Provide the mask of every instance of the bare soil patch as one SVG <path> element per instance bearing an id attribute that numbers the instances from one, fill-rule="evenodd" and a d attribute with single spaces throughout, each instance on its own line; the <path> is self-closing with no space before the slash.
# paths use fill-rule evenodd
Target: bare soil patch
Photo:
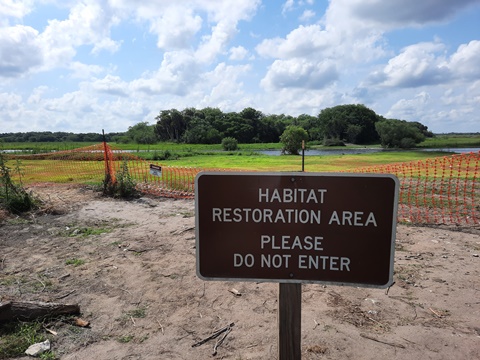
<path id="1" fill-rule="evenodd" d="M 216 339 L 196 347 L 191 346 L 218 330 L 234 322 L 232 329 L 218 349 L 216 359 L 277 359 L 277 284 L 248 282 L 203 282 L 195 274 L 195 227 L 194 201 L 146 197 L 130 201 L 122 201 L 101 197 L 97 192 L 77 186 L 38 186 L 32 189 L 43 199 L 46 211 L 23 218 L 3 216 L 0 225 L 0 300 L 60 302 L 80 305 L 82 317 L 92 324 L 87 328 L 80 328 L 60 319 L 51 321 L 47 326 L 59 334 L 52 337 L 53 351 L 62 359 L 211 359 Z M 433 228 L 398 225 L 395 264 L 395 283 L 388 291 L 375 289 L 313 285 L 302 285 L 302 352 L 305 359 L 480 359 L 480 228 L 437 227 Z"/>

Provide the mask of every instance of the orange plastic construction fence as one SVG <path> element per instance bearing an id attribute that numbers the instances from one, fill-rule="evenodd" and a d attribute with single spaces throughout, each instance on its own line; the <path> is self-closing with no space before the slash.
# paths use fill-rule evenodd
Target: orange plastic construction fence
<path id="1" fill-rule="evenodd" d="M 476 152 L 403 163 L 369 167 L 355 170 L 355 172 L 370 173 L 383 173 L 394 174 L 399 178 L 400 186 L 398 216 L 399 221 L 421 224 L 443 224 L 474 225 L 480 223 L 480 183 L 479 172 L 480 152 Z"/>
<path id="2" fill-rule="evenodd" d="M 398 221 L 419 224 L 444 224 L 475 225 L 480 223 L 480 152 L 409 162 L 361 168 L 352 171 L 363 173 L 385 173 L 397 175 L 400 182 Z M 137 189 L 145 193 L 164 197 L 183 198 L 194 198 L 195 176 L 202 170 L 219 171 L 223 170 L 198 168 L 165 166 L 158 162 L 147 161 L 130 153 L 114 149 L 105 143 L 77 149 L 52 153 L 29 155 L 7 155 L 10 161 L 20 160 L 22 171 L 13 174 L 13 180 L 20 180 L 23 184 L 42 183 L 67 183 L 100 184 L 107 180 L 114 182 L 119 172 L 127 172 L 136 183 Z M 151 170 L 150 165 L 161 167 L 161 170 Z"/>

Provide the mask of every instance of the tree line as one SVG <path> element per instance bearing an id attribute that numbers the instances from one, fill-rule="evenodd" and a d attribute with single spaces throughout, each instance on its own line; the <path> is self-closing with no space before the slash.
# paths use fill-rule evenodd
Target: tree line
<path id="1" fill-rule="evenodd" d="M 362 104 L 338 105 L 324 109 L 316 116 L 304 114 L 294 117 L 287 115 L 266 115 L 254 108 L 246 108 L 240 112 L 231 112 L 225 113 L 217 108 L 207 108 L 203 109 L 187 108 L 181 111 L 174 109 L 161 111 L 155 119 L 156 123 L 152 128 L 153 132 L 157 139 L 164 141 L 211 144 L 220 143 L 223 138 L 234 138 L 240 143 L 273 143 L 280 142 L 285 131 L 292 127 L 303 129 L 306 133 L 304 140 L 314 143 L 326 145 L 343 145 L 347 143 L 366 145 L 380 143 L 385 147 L 398 147 L 405 148 L 412 147 L 416 144 L 433 135 L 426 126 L 418 122 L 409 122 L 402 120 L 384 118 Z"/>
<path id="2" fill-rule="evenodd" d="M 11 142 L 103 142 L 103 135 L 99 133 L 82 133 L 60 132 L 54 132 L 46 131 L 44 132 L 28 132 L 6 133 L 0 133 L 0 142 L 10 143 Z M 113 141 L 113 138 L 124 133 L 110 133 L 105 135 L 107 141 Z"/>
<path id="3" fill-rule="evenodd" d="M 194 108 L 162 110 L 155 118 L 156 123 L 152 125 L 142 122 L 128 128 L 127 132 L 106 134 L 106 140 L 121 143 L 153 144 L 159 141 L 166 141 L 191 144 L 220 144 L 224 138 L 234 139 L 239 143 L 277 143 L 288 137 L 286 133 L 295 130 L 302 139 L 313 144 L 334 145 L 343 145 L 347 143 L 364 145 L 381 143 L 382 147 L 409 148 L 433 135 L 426 126 L 418 122 L 409 122 L 402 120 L 384 118 L 362 104 L 348 104 L 324 109 L 316 116 L 304 114 L 295 117 L 288 115 L 265 114 L 251 107 L 246 108 L 239 112 L 224 112 L 217 108 L 208 107 L 203 109 Z M 83 134 L 76 134 L 61 132 L 31 132 L 27 133 L 0 134 L 0 141 L 8 142 L 85 141 L 95 142 L 103 140 L 102 135 L 93 133 Z"/>

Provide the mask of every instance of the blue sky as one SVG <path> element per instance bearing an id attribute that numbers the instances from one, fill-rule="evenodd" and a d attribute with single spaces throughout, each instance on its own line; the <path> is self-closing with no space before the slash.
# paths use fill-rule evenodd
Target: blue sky
<path id="1" fill-rule="evenodd" d="M 152 124 L 161 110 L 170 109 L 217 107 L 226 112 L 252 107 L 266 114 L 317 115 L 322 109 L 342 104 L 363 104 L 385 117 L 420 122 L 436 133 L 455 132 L 480 132 L 480 0 L 197 0 L 99 0 L 95 1 L 43 0 L 0 0 L 0 132 L 53 131 L 84 132 L 122 132 L 142 120 Z"/>

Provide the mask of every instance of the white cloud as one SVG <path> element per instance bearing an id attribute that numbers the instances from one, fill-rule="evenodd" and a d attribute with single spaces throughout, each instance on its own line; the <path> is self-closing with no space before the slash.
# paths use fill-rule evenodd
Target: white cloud
<path id="1" fill-rule="evenodd" d="M 316 13 L 314 11 L 310 10 L 305 10 L 299 18 L 300 21 L 305 22 L 306 22 L 312 19 L 316 16 Z"/>
<path id="2" fill-rule="evenodd" d="M 36 67 L 40 66 L 43 61 L 43 54 L 40 43 L 37 41 L 38 32 L 34 29 L 30 27 L 21 25 L 10 27 L 0 28 L 0 77 L 16 77 L 20 76 Z"/>
<path id="3" fill-rule="evenodd" d="M 388 44 L 390 30 L 397 30 L 393 39 L 402 36 L 400 28 L 415 27 L 409 34 L 421 33 L 429 24 L 445 23 L 479 0 L 389 0 L 329 0 L 326 12 L 322 13 L 325 3 L 311 0 L 286 0 L 278 2 L 263 2 L 261 10 L 275 11 L 274 17 L 286 17 L 280 31 L 270 24 L 261 24 L 263 13 L 255 14 L 261 4 L 261 0 L 144 0 L 83 0 L 62 2 L 55 0 L 27 1 L 0 0 L 0 92 L 1 126 L 3 130 L 64 129 L 87 132 L 104 126 L 107 131 L 123 131 L 140 120 L 152 122 L 160 109 L 213 106 L 228 111 L 238 111 L 250 105 L 266 113 L 297 115 L 303 113 L 315 115 L 324 107 L 353 102 L 364 103 L 379 113 L 424 122 L 434 131 L 438 125 L 460 131 L 460 124 L 477 129 L 480 95 L 480 39 L 474 40 L 474 34 L 462 46 L 455 42 L 455 33 L 445 39 L 419 43 L 414 39 L 403 39 L 405 47 L 394 52 L 394 43 Z M 55 14 L 68 14 L 48 21 L 44 14 L 46 4 L 62 8 Z M 16 125 L 17 119 L 28 119 L 29 126 Z M 440 26 L 434 29 L 440 37 L 445 29 Z M 38 71 L 52 72 L 38 77 Z M 65 86 L 70 92 L 60 96 Z M 253 50 L 251 42 L 258 42 Z M 254 49 L 260 56 L 252 56 Z M 262 38 L 267 32 L 271 38 Z"/>
<path id="4" fill-rule="evenodd" d="M 229 41 L 238 33 L 237 26 L 240 21 L 247 21 L 251 19 L 260 3 L 260 0 L 190 0 L 186 5 L 176 0 L 152 1 L 112 0 L 110 5 L 124 16 L 134 13 L 138 21 L 150 23 L 150 32 L 158 37 L 157 45 L 161 48 L 167 50 L 174 50 L 195 48 L 196 37 L 200 36 L 201 40 L 196 49 L 196 57 L 200 62 L 210 63 L 220 54 L 226 52 Z M 203 21 L 201 15 L 207 14 L 206 21 Z"/>
<path id="5" fill-rule="evenodd" d="M 167 7 L 162 13 L 162 15 L 155 18 L 150 19 L 151 23 L 150 30 L 158 36 L 157 47 L 168 50 L 175 49 L 184 49 L 192 46 L 195 34 L 201 29 L 202 23 L 202 19 L 199 15 L 194 15 L 192 10 L 187 7 L 179 6 L 174 7 Z"/>
<path id="6" fill-rule="evenodd" d="M 427 85 L 433 85 L 445 82 L 450 76 L 450 71 L 446 65 L 444 56 L 445 46 L 439 43 L 421 43 L 405 47 L 399 55 L 389 60 L 388 63 L 380 73 L 373 73 L 372 79 L 380 80 L 380 84 L 392 87 L 415 87 Z M 437 56 L 440 52 L 441 56 Z"/>
<path id="7" fill-rule="evenodd" d="M 304 26 L 302 25 L 290 32 L 285 39 L 280 38 L 266 39 L 261 42 L 256 48 L 257 52 L 264 57 L 269 57 L 286 59 L 296 57 L 315 57 L 319 55 L 325 56 L 332 53 L 331 45 L 334 45 L 334 40 L 320 25 L 316 24 L 314 25 Z M 325 50 L 326 54 L 322 54 Z"/>
<path id="8" fill-rule="evenodd" d="M 445 84 L 451 81 L 457 80 L 462 81 L 469 81 L 480 76 L 480 69 L 478 65 L 480 62 L 480 41 L 474 40 L 467 44 L 460 45 L 456 52 L 448 58 L 446 55 L 446 46 L 440 42 L 420 43 L 408 46 L 403 49 L 400 54 L 389 60 L 387 65 L 383 69 L 379 71 L 372 72 L 370 76 L 370 83 L 390 87 L 400 87 L 411 88 L 430 85 Z"/>
<path id="9" fill-rule="evenodd" d="M 338 78 L 338 72 L 334 64 L 328 61 L 320 62 L 313 62 L 303 59 L 292 59 L 288 60 L 275 60 L 264 79 L 261 82 L 262 86 L 268 89 L 291 88 L 320 89 L 330 84 Z"/>
<path id="10" fill-rule="evenodd" d="M 14 0 L 2 0 L 0 3 L 0 25 L 8 26 L 9 22 L 9 18 L 21 19 L 32 11 L 33 4 L 33 0 L 16 1 Z"/>
<path id="11" fill-rule="evenodd" d="M 143 74 L 141 78 L 131 82 L 132 90 L 139 91 L 148 94 L 163 94 L 186 95 L 191 87 L 198 81 L 199 71 L 197 60 L 192 53 L 185 51 L 173 51 L 165 53 L 160 68 L 156 71 Z"/>
<path id="12" fill-rule="evenodd" d="M 154 117 L 146 117 L 147 112 L 145 106 L 138 101 L 121 97 L 109 102 L 97 96 L 92 96 L 91 83 L 82 83 L 78 91 L 66 93 L 59 97 L 49 98 L 46 95 L 49 90 L 45 87 L 39 87 L 34 90 L 28 100 L 24 102 L 21 96 L 11 93 L 0 93 L 0 110 L 2 114 L 2 131 L 11 132 L 44 131 L 48 129 L 55 131 L 82 132 L 101 132 L 102 128 L 107 132 L 125 131 L 130 126 L 142 121 L 151 121 Z M 18 121 L 23 118 L 28 118 L 28 121 Z"/>
<path id="13" fill-rule="evenodd" d="M 244 93 L 243 88 L 243 84 L 239 79 L 251 70 L 251 65 L 228 66 L 224 63 L 219 63 L 214 70 L 203 75 L 198 94 L 206 94 L 199 99 L 199 107 L 209 107 L 207 106 L 218 107 L 225 111 L 232 111 L 235 109 L 240 109 L 251 106 L 252 98 Z"/>
<path id="14" fill-rule="evenodd" d="M 419 115 L 417 114 L 423 113 L 430 100 L 430 96 L 426 91 L 422 91 L 410 99 L 401 99 L 396 102 L 387 113 L 385 117 L 392 118 L 411 120 L 413 120 Z"/>
<path id="15" fill-rule="evenodd" d="M 103 8 L 97 3 L 93 1 L 85 1 L 75 5 L 70 11 L 68 19 L 64 20 L 49 20 L 48 25 L 43 33 L 39 34 L 39 39 L 42 43 L 44 49 L 46 61 L 44 67 L 46 71 L 55 67 L 67 67 L 69 63 L 76 54 L 76 49 L 83 45 L 89 45 L 93 46 L 92 53 L 97 53 L 103 50 L 114 52 L 118 50 L 120 44 L 110 39 L 110 28 L 118 23 L 119 19 L 111 13 L 107 7 Z"/>
<path id="16" fill-rule="evenodd" d="M 38 87 L 33 89 L 33 90 L 27 101 L 27 103 L 32 104 L 36 104 L 40 103 L 44 95 L 49 89 L 47 86 L 40 86 Z"/>
<path id="17" fill-rule="evenodd" d="M 229 59 L 232 60 L 241 60 L 245 59 L 248 54 L 248 50 L 246 49 L 242 46 L 236 46 L 238 47 L 234 47 L 230 48 L 229 52 L 230 54 Z"/>
<path id="18" fill-rule="evenodd" d="M 260 0 L 247 0 L 243 1 L 229 0 L 223 1 L 219 0 L 213 1 L 203 0 L 201 5 L 205 6 L 209 14 L 209 21 L 217 23 L 211 27 L 211 34 L 203 36 L 201 42 L 196 51 L 195 57 L 203 62 L 208 63 L 212 62 L 218 55 L 225 52 L 229 43 L 238 32 L 237 26 L 240 21 L 247 21 L 251 19 L 260 3 Z"/>
<path id="19" fill-rule="evenodd" d="M 111 75 L 107 75 L 102 79 L 98 79 L 91 83 L 92 88 L 98 92 L 103 93 L 114 96 L 120 96 L 124 97 L 128 96 L 128 85 L 126 82 L 122 81 L 120 77 Z"/>
<path id="20" fill-rule="evenodd" d="M 286 0 L 284 4 L 282 6 L 282 14 L 285 15 L 285 13 L 286 13 L 293 10 L 295 3 L 295 1 L 293 0 Z"/>
<path id="21" fill-rule="evenodd" d="M 278 89 L 274 92 L 268 93 L 258 99 L 257 104 L 262 105 L 262 111 L 266 113 L 277 114 L 283 114 L 295 116 L 305 113 L 311 115 L 316 116 L 323 108 L 337 105 L 343 103 L 341 95 L 336 90 L 336 86 L 334 85 L 326 89 L 314 90 L 316 89 L 308 90 L 300 88 L 288 88 Z"/>
<path id="22" fill-rule="evenodd" d="M 224 51 L 229 41 L 233 38 L 236 33 L 236 24 L 233 24 L 226 21 L 222 21 L 216 24 L 212 29 L 211 35 L 204 36 L 196 52 L 196 58 L 205 63 L 209 63 L 213 61 L 216 57 Z"/>
<path id="23" fill-rule="evenodd" d="M 435 132 L 467 132 L 478 131 L 478 105 L 480 102 L 480 80 L 477 80 L 466 88 L 462 87 L 450 87 L 439 96 L 432 94 L 433 90 L 427 93 L 423 91 L 412 97 L 406 97 L 397 101 L 386 114 L 387 117 L 402 119 L 413 121 L 419 121 L 429 127 L 429 129 Z"/>
<path id="24" fill-rule="evenodd" d="M 450 57 L 449 67 L 454 74 L 459 77 L 469 80 L 473 78 L 480 78 L 480 40 L 471 40 L 468 44 L 464 44 L 460 45 L 456 52 Z"/>
<path id="25" fill-rule="evenodd" d="M 3 114 L 10 112 L 8 111 L 13 111 L 19 108 L 18 104 L 21 102 L 21 98 L 22 97 L 17 94 L 11 93 L 0 93 L 0 112 Z"/>
<path id="26" fill-rule="evenodd" d="M 304 6 L 311 6 L 314 4 L 314 0 L 301 0 L 297 1 L 297 4 L 295 4 L 295 0 L 286 0 L 284 4 L 282 6 L 282 13 L 284 16 L 288 14 L 287 13 L 292 11 L 299 7 Z"/>
<path id="27" fill-rule="evenodd" d="M 102 73 L 104 70 L 104 68 L 100 66 L 96 65 L 89 65 L 74 61 L 69 66 L 69 68 L 72 72 L 71 78 L 82 79 L 88 79 L 95 75 Z"/>

